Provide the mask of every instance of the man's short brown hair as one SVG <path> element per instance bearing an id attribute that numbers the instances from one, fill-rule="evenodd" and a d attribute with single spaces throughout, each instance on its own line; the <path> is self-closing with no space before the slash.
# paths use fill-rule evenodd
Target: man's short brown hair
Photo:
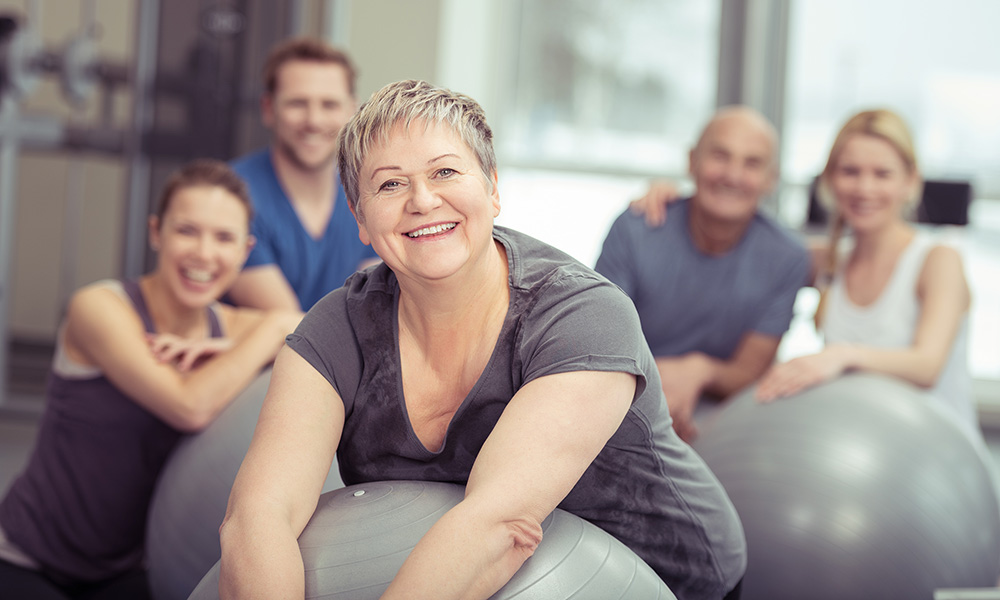
<path id="1" fill-rule="evenodd" d="M 292 61 L 303 61 L 341 65 L 345 69 L 350 94 L 353 98 L 356 94 L 355 90 L 357 74 L 353 63 L 348 55 L 343 51 L 315 38 L 299 37 L 281 42 L 272 48 L 266 60 L 263 72 L 264 86 L 266 95 L 273 95 L 276 90 L 278 73 L 283 65 Z"/>

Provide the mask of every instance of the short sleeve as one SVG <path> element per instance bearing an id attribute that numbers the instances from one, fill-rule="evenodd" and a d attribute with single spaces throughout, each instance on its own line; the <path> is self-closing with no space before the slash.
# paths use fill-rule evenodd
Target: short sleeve
<path id="1" fill-rule="evenodd" d="M 781 337 L 789 328 L 794 312 L 794 305 L 799 290 L 807 284 L 811 267 L 809 254 L 802 248 L 796 248 L 794 260 L 788 261 L 787 267 L 777 273 L 774 285 L 766 303 L 762 308 L 759 318 L 753 330 L 759 333 L 777 337 Z"/>
<path id="2" fill-rule="evenodd" d="M 254 217 L 251 224 L 251 233 L 255 239 L 255 243 L 251 251 L 243 268 L 265 265 L 274 264 L 278 262 L 275 254 L 273 241 L 270 233 L 263 224 L 263 218 L 259 212 Z"/>
<path id="3" fill-rule="evenodd" d="M 634 297 L 637 290 L 636 279 L 634 269 L 635 261 L 632 255 L 631 237 L 628 232 L 627 220 L 629 216 L 627 212 L 619 216 L 612 225 L 604 241 L 601 252 L 595 265 L 596 271 L 617 285 L 630 297 Z"/>
<path id="4" fill-rule="evenodd" d="M 330 293 L 317 303 L 307 312 L 294 332 L 286 337 L 286 344 L 303 358 L 328 380 L 347 405 L 358 388 L 362 366 L 361 352 L 357 337 L 348 315 L 346 298 L 347 290 L 342 288 Z"/>
<path id="5" fill-rule="evenodd" d="M 637 376 L 636 398 L 646 387 L 643 356 L 651 356 L 642 334 L 637 313 L 631 300 L 617 287 L 598 275 L 567 274 L 554 276 L 535 292 L 533 306 L 526 312 L 519 341 L 523 380 L 524 384 L 541 376 L 574 371 L 621 371 Z"/>

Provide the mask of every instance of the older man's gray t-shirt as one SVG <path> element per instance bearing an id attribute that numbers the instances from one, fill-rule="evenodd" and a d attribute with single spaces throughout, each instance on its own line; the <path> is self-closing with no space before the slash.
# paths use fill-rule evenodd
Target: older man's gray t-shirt
<path id="1" fill-rule="evenodd" d="M 674 434 L 654 360 L 644 340 L 632 301 L 613 284 L 565 254 L 530 237 L 498 226 L 493 236 L 506 247 L 509 265 L 510 302 L 508 312 L 492 355 L 481 376 L 452 419 L 441 449 L 430 452 L 413 433 L 404 404 L 397 331 L 398 283 L 393 273 L 383 264 L 353 275 L 343 287 L 329 294 L 312 308 L 287 343 L 329 381 L 343 400 L 347 415 L 337 459 L 346 484 L 385 480 L 427 480 L 465 484 L 479 451 L 512 396 L 529 381 L 551 374 L 584 370 L 629 372 L 638 378 L 634 401 L 624 421 L 560 506 L 613 534 L 651 565 L 680 599 L 719 598 L 735 586 L 746 568 L 745 541 L 738 517 L 724 490 L 699 457 Z"/>
<path id="2" fill-rule="evenodd" d="M 690 204 L 690 198 L 670 205 L 667 221 L 662 227 L 649 227 L 642 217 L 627 210 L 616 219 L 605 240 L 595 269 L 624 290 L 634 301 L 645 336 L 654 356 L 673 356 L 699 351 L 722 360 L 729 360 L 745 336 L 754 333 L 780 338 L 789 327 L 797 292 L 809 282 L 810 258 L 802 243 L 774 221 L 760 213 L 754 216 L 738 244 L 724 255 L 710 256 L 699 250 L 691 238 L 689 226 Z"/>

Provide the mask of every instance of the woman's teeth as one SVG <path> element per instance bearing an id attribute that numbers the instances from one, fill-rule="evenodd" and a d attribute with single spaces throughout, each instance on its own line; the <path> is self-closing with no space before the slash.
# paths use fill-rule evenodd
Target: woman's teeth
<path id="1" fill-rule="evenodd" d="M 212 275 L 210 271 L 198 269 L 184 269 L 182 273 L 187 278 L 197 282 L 204 283 L 211 281 Z"/>
<path id="2" fill-rule="evenodd" d="M 417 238 L 426 235 L 430 235 L 440 233 L 451 229 L 455 227 L 456 223 L 450 223 L 448 224 L 442 224 L 423 228 L 407 233 L 406 235 L 411 238 Z"/>

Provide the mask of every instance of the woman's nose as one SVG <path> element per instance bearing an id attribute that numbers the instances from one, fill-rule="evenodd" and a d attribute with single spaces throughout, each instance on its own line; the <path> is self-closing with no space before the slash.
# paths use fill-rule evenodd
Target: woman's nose
<path id="1" fill-rule="evenodd" d="M 426 213 L 440 205 L 441 200 L 428 183 L 421 181 L 417 181 L 412 185 L 412 189 L 408 203 L 408 207 L 411 212 L 422 214 Z"/>
<path id="2" fill-rule="evenodd" d="M 876 185 L 875 178 L 869 175 L 864 174 L 859 177 L 858 184 L 858 192 L 863 195 L 869 194 L 875 189 Z"/>
<path id="3" fill-rule="evenodd" d="M 200 258 L 207 259 L 211 258 L 215 250 L 215 243 L 211 236 L 200 236 L 195 249 L 197 254 Z"/>

